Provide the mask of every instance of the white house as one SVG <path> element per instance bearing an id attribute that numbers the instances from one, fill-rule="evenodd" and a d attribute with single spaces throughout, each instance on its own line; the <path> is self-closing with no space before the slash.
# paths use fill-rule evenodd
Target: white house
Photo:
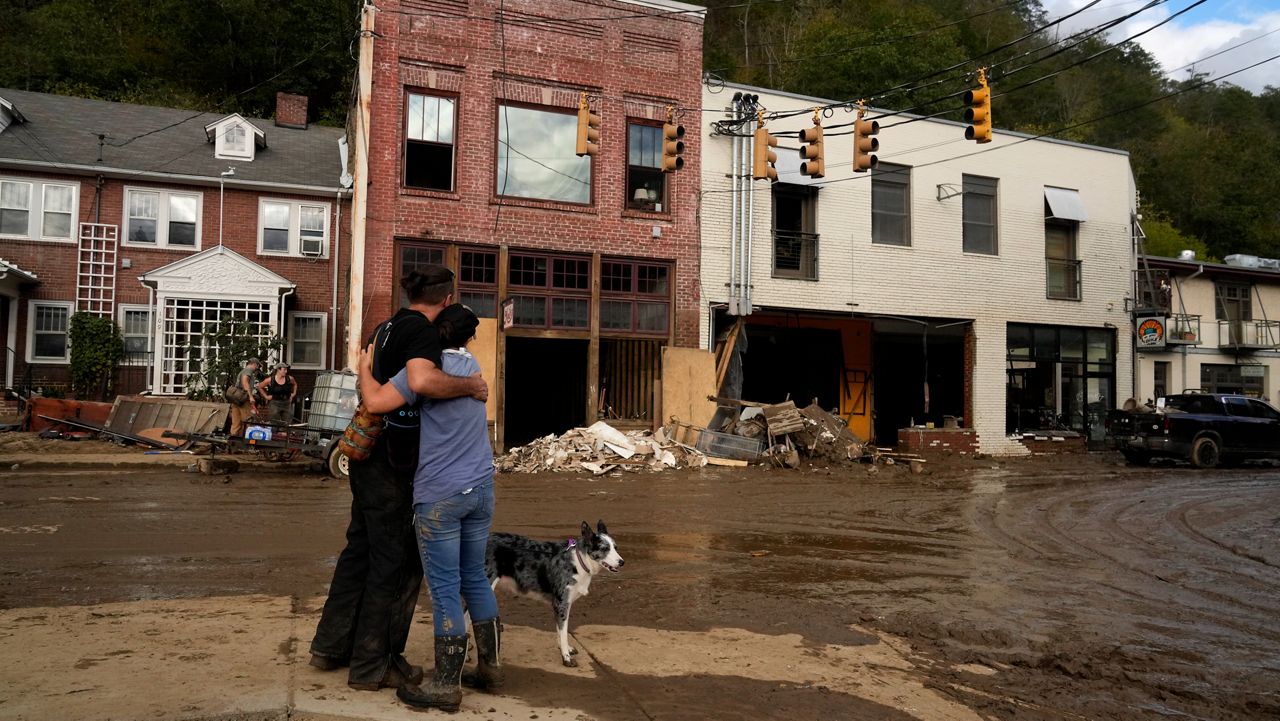
<path id="1" fill-rule="evenodd" d="M 1242 394 L 1276 401 L 1280 376 L 1280 261 L 1244 256 L 1227 256 L 1227 264 L 1150 256 L 1140 259 L 1135 296 L 1138 300 L 1135 397 L 1147 400 L 1188 390 Z"/>
<path id="2" fill-rule="evenodd" d="M 1101 440 L 1104 413 L 1132 394 L 1132 346 L 1127 301 L 1132 292 L 1135 186 L 1126 152 L 996 130 L 993 143 L 966 142 L 962 124 L 902 116 L 880 118 L 878 166 L 873 172 L 852 173 L 851 111 L 840 107 L 824 118 L 825 176 L 819 181 L 800 174 L 797 131 L 813 125 L 812 108 L 832 101 L 731 84 L 705 90 L 703 108 L 726 108 L 723 117 L 705 112 L 702 149 L 702 342 L 708 347 L 742 314 L 747 332 L 743 397 L 756 401 L 817 399 L 825 407 L 839 407 L 855 432 L 888 446 L 899 440 L 899 429 L 957 422 L 982 453 L 1024 454 L 1023 432 L 1072 429 L 1091 440 Z M 733 124 L 736 102 L 766 110 L 767 130 L 779 135 L 778 183 L 750 179 L 753 123 Z M 770 113 L 797 113 L 768 121 Z"/>

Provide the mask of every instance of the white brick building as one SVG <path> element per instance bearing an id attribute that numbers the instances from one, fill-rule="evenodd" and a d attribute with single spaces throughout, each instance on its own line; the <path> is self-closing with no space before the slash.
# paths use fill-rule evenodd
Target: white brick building
<path id="1" fill-rule="evenodd" d="M 715 130 L 716 115 L 705 111 L 702 150 L 702 341 L 707 348 L 733 320 L 730 307 L 750 289 L 744 398 L 773 402 L 787 393 L 802 404 L 816 396 L 827 407 L 838 405 L 860 436 L 876 430 L 878 443 L 892 443 L 898 427 L 942 422 L 949 414 L 977 432 L 981 451 L 1006 455 L 1027 452 L 1010 433 L 1067 425 L 1100 440 L 1100 417 L 1132 394 L 1132 341 L 1125 301 L 1132 293 L 1134 184 L 1126 152 L 997 131 L 993 142 L 982 146 L 963 139 L 963 125 L 930 119 L 880 130 L 879 169 L 870 173 L 852 173 L 850 127 L 854 115 L 840 108 L 824 121 L 826 175 L 818 182 L 799 174 L 797 131 L 812 124 L 812 113 L 771 121 L 767 128 L 780 137 L 778 183 L 750 182 L 749 243 L 734 241 L 736 198 L 747 196 L 733 192 L 734 139 Z M 743 86 L 705 90 L 703 108 L 730 108 L 736 93 L 753 94 L 768 112 L 800 111 L 829 101 Z M 883 127 L 909 118 L 881 118 Z"/>
<path id="2" fill-rule="evenodd" d="M 1140 264 L 1136 294 L 1140 302 L 1136 322 L 1139 332 L 1149 331 L 1153 347 L 1136 347 L 1137 376 L 1134 396 L 1146 400 L 1191 389 L 1213 392 L 1243 394 L 1275 401 L 1280 389 L 1280 269 L 1242 265 L 1229 255 L 1232 265 L 1147 256 Z M 1163 324 L 1163 339 L 1158 338 L 1157 329 Z"/>

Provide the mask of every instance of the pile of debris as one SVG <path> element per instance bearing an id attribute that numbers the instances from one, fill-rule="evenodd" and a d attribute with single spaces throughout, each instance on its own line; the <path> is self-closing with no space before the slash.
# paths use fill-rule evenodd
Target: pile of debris
<path id="1" fill-rule="evenodd" d="M 722 398 L 712 398 L 721 407 L 717 417 L 720 426 L 719 430 L 701 429 L 701 438 L 711 437 L 710 443 L 718 446 L 733 438 L 756 439 L 756 444 L 749 454 L 734 456 L 745 461 L 767 460 L 775 465 L 792 468 L 799 467 L 802 457 L 811 462 L 836 463 L 862 461 L 868 445 L 854 434 L 843 420 L 825 410 L 815 402 L 800 410 L 791 400 L 776 404 L 766 404 Z M 698 449 L 709 450 L 698 442 Z"/>
<path id="2" fill-rule="evenodd" d="M 573 429 L 559 436 L 548 435 L 523 446 L 514 448 L 496 460 L 499 472 L 536 473 L 540 471 L 588 471 L 598 476 L 616 470 L 636 472 L 643 470 L 658 471 L 670 468 L 703 467 L 709 462 L 707 456 L 695 448 L 673 440 L 663 428 L 653 433 L 643 431 L 622 432 L 601 420 L 590 427 Z"/>

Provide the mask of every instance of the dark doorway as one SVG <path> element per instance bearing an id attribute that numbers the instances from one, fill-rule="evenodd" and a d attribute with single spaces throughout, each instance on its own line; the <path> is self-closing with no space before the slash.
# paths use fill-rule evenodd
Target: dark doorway
<path id="1" fill-rule="evenodd" d="M 873 350 L 874 425 L 876 445 L 891 447 L 897 443 L 899 429 L 931 422 L 942 428 L 945 415 L 962 417 L 964 413 L 964 362 L 963 337 L 930 331 L 927 350 L 929 404 L 925 411 L 925 348 L 922 342 L 922 331 L 914 334 L 878 333 L 874 336 Z"/>
<path id="2" fill-rule="evenodd" d="M 806 406 L 816 398 L 824 409 L 838 409 L 840 402 L 840 376 L 843 366 L 841 335 L 839 330 L 775 327 L 751 325 L 747 327 L 749 343 L 744 359 L 743 399 L 769 404 L 782 402 L 789 397 L 800 407 Z"/>
<path id="3" fill-rule="evenodd" d="M 530 338 L 507 336 L 506 343 L 504 410 L 504 445 L 510 449 L 550 433 L 560 434 L 572 428 L 586 425 L 587 375 L 589 342 L 585 340 Z"/>

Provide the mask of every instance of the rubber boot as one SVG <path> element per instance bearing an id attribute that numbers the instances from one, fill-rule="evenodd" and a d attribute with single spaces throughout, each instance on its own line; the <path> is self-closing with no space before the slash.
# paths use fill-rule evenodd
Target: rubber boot
<path id="1" fill-rule="evenodd" d="M 486 621 L 473 623 L 473 629 L 478 659 L 477 668 L 473 672 L 463 673 L 462 682 L 465 686 L 493 692 L 501 688 L 504 682 L 504 676 L 500 660 L 502 626 L 498 617 Z"/>
<path id="2" fill-rule="evenodd" d="M 424 682 L 421 686 L 411 684 L 400 687 L 397 691 L 397 696 L 405 703 L 416 708 L 435 708 L 452 713 L 458 711 L 462 697 L 460 685 L 462 670 L 465 663 L 468 646 L 468 636 L 465 634 L 457 636 L 435 636 L 435 666 L 432 677 Z"/>

